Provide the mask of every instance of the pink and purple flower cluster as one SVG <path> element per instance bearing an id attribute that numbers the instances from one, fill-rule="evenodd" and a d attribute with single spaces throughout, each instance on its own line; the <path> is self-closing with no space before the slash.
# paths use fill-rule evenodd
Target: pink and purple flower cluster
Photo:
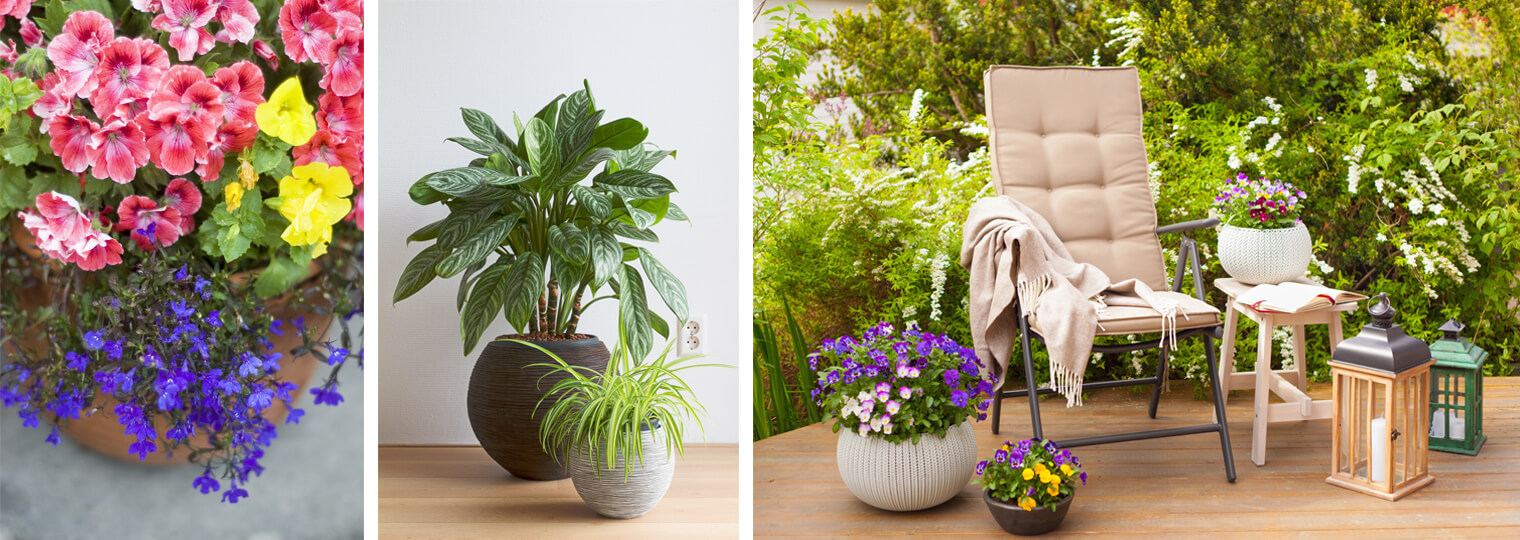
<path id="1" fill-rule="evenodd" d="M 1289 183 L 1264 178 L 1252 179 L 1242 172 L 1233 179 L 1227 179 L 1213 202 L 1214 209 L 1227 224 L 1239 227 L 1256 228 L 1275 228 L 1288 227 L 1298 222 L 1298 204 L 1306 199 L 1306 194 Z"/>
<path id="2" fill-rule="evenodd" d="M 850 429 L 864 437 L 873 436 L 892 441 L 914 438 L 925 433 L 940 434 L 974 414 L 981 420 L 991 403 L 992 382 L 984 378 L 981 363 L 972 350 L 961 346 L 947 336 L 921 332 L 911 325 L 898 334 L 891 324 L 883 322 L 868 329 L 858 339 L 852 336 L 824 340 L 819 350 L 809 355 L 809 365 L 817 375 L 817 386 L 812 391 L 812 398 L 836 417 L 835 429 Z"/>

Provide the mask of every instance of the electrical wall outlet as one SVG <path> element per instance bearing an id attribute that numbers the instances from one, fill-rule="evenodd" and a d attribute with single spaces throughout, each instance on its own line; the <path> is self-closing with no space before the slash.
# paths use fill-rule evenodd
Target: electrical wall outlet
<path id="1" fill-rule="evenodd" d="M 695 314 L 690 316 L 688 321 L 678 330 L 677 339 L 677 356 L 681 357 L 698 354 L 706 354 L 709 335 L 707 331 L 705 315 Z"/>

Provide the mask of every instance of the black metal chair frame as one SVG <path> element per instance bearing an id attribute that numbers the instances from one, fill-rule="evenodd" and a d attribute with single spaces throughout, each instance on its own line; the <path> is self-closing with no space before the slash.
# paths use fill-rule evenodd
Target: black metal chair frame
<path id="1" fill-rule="evenodd" d="M 1209 424 L 1090 437 L 1055 442 L 1065 448 L 1214 432 L 1219 434 L 1226 476 L 1233 483 L 1236 477 L 1224 405 L 1224 398 L 1218 378 L 1217 354 L 1214 348 L 1214 340 L 1222 337 L 1222 324 L 1179 331 L 1176 336 L 1178 340 L 1202 335 L 1216 414 L 1215 423 Z M 1002 402 L 1004 398 L 1028 396 L 1034 437 L 1044 439 L 1038 395 L 1055 393 L 1054 388 L 1036 387 L 1030 338 L 1043 342 L 1043 337 L 1031 330 L 1027 319 L 1016 304 L 1014 315 L 1019 324 L 1020 341 L 1027 388 L 1020 390 L 1002 390 L 992 406 L 992 433 L 998 434 Z M 1187 269 L 1191 271 L 1195 297 L 1207 303 L 1196 243 L 1186 232 L 1218 226 L 1219 222 L 1215 217 L 1163 226 L 1156 229 L 1156 235 L 1178 234 L 1182 238 L 1171 289 L 1181 293 Z M 1161 346 L 1160 338 L 1136 343 L 1113 345 L 1093 344 L 1092 351 L 1106 355 L 1156 348 L 1160 350 L 1156 376 L 1142 378 L 1084 383 L 1081 391 L 1118 387 L 1152 385 L 1148 414 L 1152 419 L 1156 417 L 1162 385 L 1168 366 L 1168 349 Z"/>

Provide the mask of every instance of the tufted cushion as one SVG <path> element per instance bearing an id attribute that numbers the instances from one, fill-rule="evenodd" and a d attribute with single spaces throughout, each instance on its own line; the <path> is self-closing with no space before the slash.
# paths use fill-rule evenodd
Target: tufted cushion
<path id="1" fill-rule="evenodd" d="M 1108 306 L 1098 314 L 1099 328 L 1096 335 L 1126 335 L 1158 332 L 1162 331 L 1162 319 L 1159 313 L 1147 307 L 1129 306 Z M 1157 294 L 1166 299 L 1176 302 L 1179 307 L 1179 314 L 1175 321 L 1177 330 L 1182 330 L 1220 325 L 1220 310 L 1192 296 L 1167 290 L 1157 290 Z M 1043 335 L 1038 318 L 1032 318 L 1032 328 Z"/>
<path id="2" fill-rule="evenodd" d="M 1142 112 L 1137 71 L 1134 67 L 1108 68 L 992 66 L 985 74 L 986 111 L 989 124 L 994 190 L 1026 204 L 1046 219 L 1077 261 L 1095 264 L 1117 282 L 1134 277 L 1158 291 L 1168 289 L 1160 244 L 1155 233 L 1156 217 L 1147 179 L 1146 153 L 1142 133 Z"/>

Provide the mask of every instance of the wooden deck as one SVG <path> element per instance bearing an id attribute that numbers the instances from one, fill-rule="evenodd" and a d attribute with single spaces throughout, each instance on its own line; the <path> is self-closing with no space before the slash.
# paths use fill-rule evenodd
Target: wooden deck
<path id="1" fill-rule="evenodd" d="M 1430 452 L 1430 467 L 1435 483 L 1397 502 L 1389 502 L 1328 485 L 1331 437 L 1328 420 L 1270 425 L 1266 466 L 1253 466 L 1249 457 L 1252 414 L 1252 390 L 1234 391 L 1227 408 L 1238 481 L 1226 482 L 1216 433 L 1075 448 L 1090 477 L 1055 535 L 1106 534 L 1129 536 L 1228 536 L 1483 537 L 1520 538 L 1520 377 L 1485 380 L 1485 432 L 1490 437 L 1478 457 Z M 883 512 L 854 499 L 840 479 L 835 459 L 836 438 L 823 423 L 754 443 L 754 536 L 1007 536 L 993 521 L 981 498 L 979 484 L 969 484 L 956 499 L 932 509 L 908 513 Z M 1148 419 L 1144 408 L 1149 395 L 1122 389 L 1093 392 L 1083 408 L 1066 409 L 1063 402 L 1041 402 L 1046 435 L 1056 440 L 1107 433 L 1208 423 L 1212 408 L 1208 401 L 1194 399 L 1184 383 L 1163 397 L 1157 420 Z M 1001 442 L 1029 437 L 1027 402 L 1021 398 L 1004 401 L 1001 435 L 991 435 L 989 422 L 978 426 L 978 445 L 984 458 Z M 1329 383 L 1310 386 L 1313 398 L 1329 398 Z"/>
<path id="2" fill-rule="evenodd" d="M 677 462 L 675 477 L 666 496 L 651 513 L 628 521 L 600 518 L 582 502 L 569 479 L 543 483 L 512 478 L 478 447 L 382 447 L 379 451 L 379 534 L 385 539 L 459 538 L 596 538 L 600 539 L 665 538 L 734 538 L 739 536 L 739 453 L 736 445 L 687 445 L 685 460 Z"/>

